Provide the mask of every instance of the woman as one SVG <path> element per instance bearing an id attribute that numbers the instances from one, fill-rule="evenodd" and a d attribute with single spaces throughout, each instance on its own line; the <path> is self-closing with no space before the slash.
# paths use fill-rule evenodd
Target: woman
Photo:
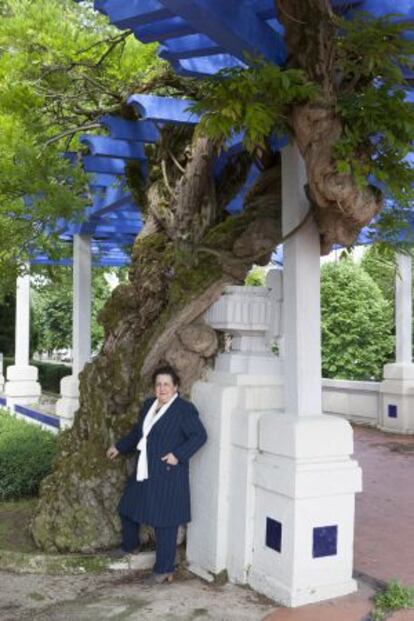
<path id="1" fill-rule="evenodd" d="M 122 525 L 122 549 L 126 554 L 135 551 L 139 546 L 139 525 L 143 523 L 154 526 L 156 542 L 156 561 L 151 575 L 147 582 L 154 583 L 171 582 L 173 577 L 178 526 L 190 521 L 189 459 L 206 442 L 207 436 L 195 406 L 178 395 L 179 377 L 171 366 L 165 366 L 157 369 L 152 376 L 155 398 L 147 399 L 144 403 L 137 422 L 130 433 L 121 439 L 108 449 L 107 457 L 112 460 L 118 456 L 135 450 L 139 451 L 136 471 L 128 479 L 118 507 Z"/>

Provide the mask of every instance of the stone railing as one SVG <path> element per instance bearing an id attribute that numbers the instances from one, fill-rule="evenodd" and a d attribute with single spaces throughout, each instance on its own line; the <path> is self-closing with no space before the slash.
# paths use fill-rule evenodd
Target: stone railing
<path id="1" fill-rule="evenodd" d="M 328 379 L 322 379 L 322 408 L 324 413 L 338 415 L 342 416 L 351 421 L 364 423 L 376 426 L 379 424 L 380 407 L 380 383 L 372 381 L 359 381 Z"/>

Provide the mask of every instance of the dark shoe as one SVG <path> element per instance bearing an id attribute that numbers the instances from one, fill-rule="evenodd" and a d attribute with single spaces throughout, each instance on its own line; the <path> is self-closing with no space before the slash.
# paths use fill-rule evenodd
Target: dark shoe
<path id="1" fill-rule="evenodd" d="M 173 573 L 167 573 L 159 574 L 154 572 L 144 578 L 143 583 L 144 584 L 149 586 L 153 586 L 158 585 L 165 583 L 172 583 L 173 579 Z"/>

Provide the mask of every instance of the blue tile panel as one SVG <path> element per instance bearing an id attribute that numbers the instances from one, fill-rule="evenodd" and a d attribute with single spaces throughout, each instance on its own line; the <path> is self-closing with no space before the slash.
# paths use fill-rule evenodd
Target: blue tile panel
<path id="1" fill-rule="evenodd" d="M 388 407 L 388 417 L 393 418 L 397 418 L 397 414 L 398 410 L 397 406 L 392 404 L 389 404 Z"/>
<path id="2" fill-rule="evenodd" d="M 337 537 L 338 529 L 337 525 L 329 525 L 331 526 L 317 527 L 313 529 L 313 547 L 312 554 L 313 558 L 317 558 L 329 556 L 333 556 L 337 554 Z"/>
<path id="3" fill-rule="evenodd" d="M 282 524 L 278 521 L 268 517 L 266 523 L 266 546 L 278 552 L 281 552 L 282 532 Z"/>
<path id="4" fill-rule="evenodd" d="M 58 418 L 50 416 L 20 405 L 15 405 L 15 411 L 29 418 L 31 418 L 46 425 L 60 429 L 60 421 Z"/>
<path id="5" fill-rule="evenodd" d="M 4 405 L 5 406 L 7 405 L 7 401 L 5 397 L 0 397 L 0 405 Z"/>

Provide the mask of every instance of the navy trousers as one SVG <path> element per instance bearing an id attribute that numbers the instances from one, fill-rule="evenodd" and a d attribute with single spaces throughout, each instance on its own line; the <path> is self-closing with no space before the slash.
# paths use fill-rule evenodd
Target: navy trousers
<path id="1" fill-rule="evenodd" d="M 175 567 L 176 544 L 177 538 L 178 526 L 170 527 L 155 527 L 156 547 L 156 561 L 153 569 L 154 573 L 162 574 L 173 572 Z M 134 551 L 139 545 L 139 524 L 123 516 L 120 516 L 122 525 L 122 547 L 125 551 L 130 552 Z"/>

